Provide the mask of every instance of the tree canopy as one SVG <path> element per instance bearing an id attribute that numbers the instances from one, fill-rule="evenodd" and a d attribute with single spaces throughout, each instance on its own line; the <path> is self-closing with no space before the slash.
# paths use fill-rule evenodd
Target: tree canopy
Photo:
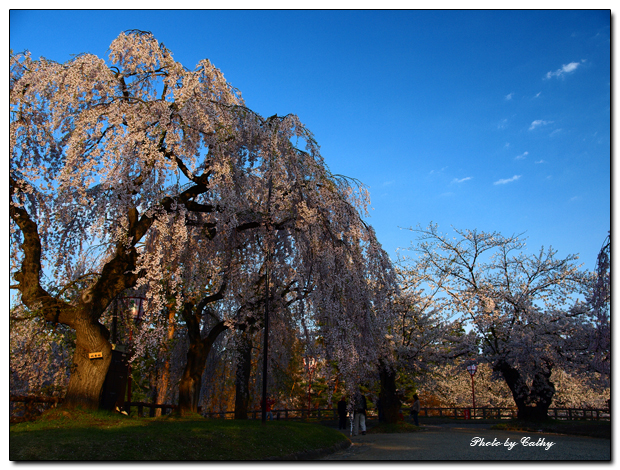
<path id="1" fill-rule="evenodd" d="M 230 303 L 250 304 L 248 287 L 265 275 L 266 262 L 271 264 L 271 276 L 288 289 L 288 297 L 311 293 L 308 312 L 323 329 L 334 355 L 351 374 L 366 359 L 374 357 L 388 311 L 382 304 L 393 289 L 393 270 L 373 231 L 362 219 L 367 201 L 367 191 L 353 180 L 330 173 L 311 134 L 294 114 L 264 118 L 246 107 L 239 93 L 207 59 L 190 71 L 174 60 L 170 51 L 149 33 L 133 31 L 122 34 L 111 43 L 108 61 L 87 53 L 61 64 L 20 54 L 10 56 L 10 171 L 11 273 L 21 302 L 46 320 L 67 325 L 76 331 L 75 369 L 69 385 L 68 401 L 92 405 L 97 399 L 110 356 L 109 333 L 99 320 L 112 301 L 129 289 L 140 289 L 145 298 L 145 315 L 157 316 L 166 310 L 171 296 L 179 312 L 187 299 L 199 303 L 202 296 L 219 291 L 225 282 Z M 88 359 L 89 352 L 102 351 L 105 359 L 98 364 Z M 231 316 L 232 307 L 224 320 L 232 323 L 247 320 Z M 164 337 L 164 330 L 149 332 L 152 338 Z M 243 314 L 254 315 L 256 310 L 246 309 Z"/>

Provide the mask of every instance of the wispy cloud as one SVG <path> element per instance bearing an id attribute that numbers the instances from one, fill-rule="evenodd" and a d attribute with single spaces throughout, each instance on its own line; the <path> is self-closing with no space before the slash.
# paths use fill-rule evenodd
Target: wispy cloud
<path id="1" fill-rule="evenodd" d="M 533 163 L 537 164 L 541 164 L 546 163 L 546 161 L 542 159 Z"/>
<path id="2" fill-rule="evenodd" d="M 564 65 L 560 68 L 553 72 L 549 71 L 545 76 L 546 79 L 550 79 L 554 77 L 563 78 L 567 74 L 574 72 L 585 60 L 580 61 L 582 62 L 573 62 Z"/>
<path id="3" fill-rule="evenodd" d="M 561 128 L 559 129 L 557 129 L 550 133 L 550 136 L 553 136 L 558 134 L 563 131 L 562 130 Z"/>
<path id="4" fill-rule="evenodd" d="M 532 122 L 529 128 L 529 130 L 533 130 L 538 127 L 540 126 L 544 126 L 553 123 L 553 121 L 537 120 L 536 120 Z"/>
<path id="5" fill-rule="evenodd" d="M 540 96 L 542 92 L 538 92 L 535 96 L 535 98 L 538 98 Z"/>
<path id="6" fill-rule="evenodd" d="M 522 176 L 520 175 L 515 175 L 511 178 L 505 179 L 501 179 L 493 183 L 494 185 L 498 185 L 505 184 L 516 181 Z"/>
<path id="7" fill-rule="evenodd" d="M 472 179 L 472 177 L 467 177 L 460 179 L 456 178 L 451 182 L 453 183 L 462 183 L 464 182 Z"/>
<path id="8" fill-rule="evenodd" d="M 512 99 L 514 95 L 514 93 L 512 92 L 506 95 L 505 96 L 505 100 L 512 100 Z"/>
<path id="9" fill-rule="evenodd" d="M 516 156 L 515 159 L 516 160 L 521 160 L 526 158 L 526 157 L 529 153 L 530 152 L 526 151 L 521 154 Z"/>

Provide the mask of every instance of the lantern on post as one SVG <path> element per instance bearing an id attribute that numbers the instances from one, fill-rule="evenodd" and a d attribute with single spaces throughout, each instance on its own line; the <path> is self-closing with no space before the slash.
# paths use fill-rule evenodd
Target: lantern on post
<path id="1" fill-rule="evenodd" d="M 477 370 L 477 368 L 476 364 L 471 364 L 466 368 L 469 373 L 471 377 L 472 383 L 472 395 L 474 414 L 475 412 L 475 407 L 476 409 L 475 402 L 474 379 L 474 376 Z"/>

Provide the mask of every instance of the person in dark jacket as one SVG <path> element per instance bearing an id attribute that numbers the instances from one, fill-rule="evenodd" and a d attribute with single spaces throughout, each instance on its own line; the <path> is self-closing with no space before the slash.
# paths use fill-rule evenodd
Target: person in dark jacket
<path id="1" fill-rule="evenodd" d="M 344 396 L 343 395 L 338 403 L 339 429 L 346 429 L 347 408 L 347 404 Z"/>
<path id="2" fill-rule="evenodd" d="M 414 422 L 416 426 L 419 426 L 419 420 L 418 416 L 420 411 L 420 403 L 419 398 L 417 394 L 413 395 L 413 401 L 414 399 L 411 409 L 411 414 L 413 418 Z"/>

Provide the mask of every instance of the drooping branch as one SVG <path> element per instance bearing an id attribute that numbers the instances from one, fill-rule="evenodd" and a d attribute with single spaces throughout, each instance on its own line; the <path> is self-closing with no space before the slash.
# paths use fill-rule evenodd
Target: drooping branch
<path id="1" fill-rule="evenodd" d="M 74 308 L 69 304 L 58 299 L 50 294 L 40 284 L 41 264 L 41 256 L 42 248 L 37 225 L 31 218 L 26 210 L 16 205 L 10 200 L 16 188 L 17 184 L 10 176 L 10 196 L 9 207 L 10 217 L 21 229 L 24 240 L 22 244 L 23 256 L 20 270 L 14 274 L 14 278 L 18 283 L 17 288 L 22 295 L 22 300 L 31 310 L 40 310 L 46 320 L 56 323 L 61 323 L 72 327 L 75 315 Z"/>

